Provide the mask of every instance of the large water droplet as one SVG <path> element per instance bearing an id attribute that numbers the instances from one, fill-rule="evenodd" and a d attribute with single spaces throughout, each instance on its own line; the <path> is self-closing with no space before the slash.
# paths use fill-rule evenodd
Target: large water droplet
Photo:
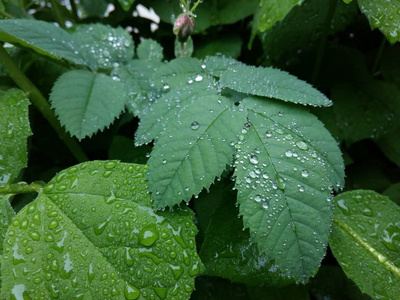
<path id="1" fill-rule="evenodd" d="M 250 157 L 250 162 L 253 164 L 258 164 L 259 161 L 257 156 L 253 155 Z"/>
<path id="2" fill-rule="evenodd" d="M 193 130 L 197 130 L 199 127 L 199 123 L 195 121 L 191 123 L 191 127 Z"/>
<path id="3" fill-rule="evenodd" d="M 389 250 L 396 251 L 400 251 L 400 223 L 392 224 L 394 223 L 389 223 L 385 229 L 383 231 L 382 242 Z"/>
<path id="4" fill-rule="evenodd" d="M 140 243 L 145 246 L 150 246 L 154 244 L 158 239 L 159 238 L 159 234 L 156 228 L 156 224 L 152 224 L 144 228 L 140 231 L 138 235 Z"/>
<path id="5" fill-rule="evenodd" d="M 131 284 L 127 284 L 124 289 L 124 294 L 126 299 L 129 300 L 134 300 L 138 298 L 139 298 L 140 294 L 140 290 L 132 285 Z"/>

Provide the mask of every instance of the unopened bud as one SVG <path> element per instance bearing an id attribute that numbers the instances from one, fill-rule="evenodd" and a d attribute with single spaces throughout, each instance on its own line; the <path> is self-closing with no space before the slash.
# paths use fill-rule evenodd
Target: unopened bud
<path id="1" fill-rule="evenodd" d="M 175 22 L 173 28 L 173 33 L 177 36 L 179 40 L 184 41 L 186 41 L 193 31 L 194 27 L 194 22 L 192 18 L 187 14 L 183 13 L 178 16 L 178 17 Z"/>

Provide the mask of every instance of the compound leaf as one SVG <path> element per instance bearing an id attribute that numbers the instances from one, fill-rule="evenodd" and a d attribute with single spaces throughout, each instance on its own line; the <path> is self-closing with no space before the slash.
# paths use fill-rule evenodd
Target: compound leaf
<path id="1" fill-rule="evenodd" d="M 236 109 L 229 100 L 221 96 L 211 96 L 199 97 L 183 109 L 174 119 L 170 119 L 166 126 L 166 134 L 161 135 L 155 145 L 148 162 L 149 168 L 148 177 L 150 190 L 155 201 L 155 207 L 159 208 L 176 204 L 184 200 L 188 202 L 193 195 L 197 195 L 204 187 L 208 188 L 215 178 L 221 174 L 227 165 L 231 164 L 234 148 L 232 144 L 237 140 L 237 136 L 245 121 L 245 116 L 243 112 Z"/>
<path id="2" fill-rule="evenodd" d="M 269 97 L 299 104 L 317 106 L 330 106 L 332 103 L 327 97 L 307 83 L 286 72 L 277 69 L 249 66 L 241 64 L 228 69 L 221 74 L 221 82 L 223 86 L 230 88 L 243 93 L 247 93 L 253 95 Z"/>
<path id="3" fill-rule="evenodd" d="M 96 70 L 101 69 L 109 70 L 129 61 L 133 57 L 134 49 L 134 45 L 130 34 L 125 30 L 119 27 L 117 28 L 113 28 L 109 26 L 101 24 L 92 24 L 88 25 L 78 25 L 73 33 L 73 37 L 79 42 L 79 47 L 80 51 L 91 68 Z"/>
<path id="4" fill-rule="evenodd" d="M 335 257 L 348 277 L 354 281 L 363 292 L 368 294 L 375 299 L 396 299 L 400 293 L 400 208 L 386 197 L 373 191 L 361 190 L 356 190 L 350 192 L 342 193 L 334 198 L 335 209 L 332 233 L 329 239 L 329 243 Z"/>
<path id="5" fill-rule="evenodd" d="M 88 65 L 85 57 L 78 51 L 80 44 L 64 30 L 50 23 L 34 20 L 18 19 L 16 20 L 0 20 L 0 39 L 1 41 L 22 46 L 33 50 L 40 54 L 47 56 L 51 58 L 60 60 L 64 59 L 70 62 L 80 65 Z"/>
<path id="6" fill-rule="evenodd" d="M 59 173 L 39 194 L 37 199 L 22 209 L 14 219 L 5 239 L 2 263 L 3 277 L 2 298 L 31 299 L 42 297 L 48 299 L 71 299 L 77 297 L 84 299 L 189 299 L 191 292 L 194 288 L 194 278 L 203 268 L 195 249 L 196 227 L 192 221 L 193 215 L 188 208 L 179 208 L 176 212 L 166 211 L 154 212 L 145 181 L 146 166 L 122 163 L 115 161 L 93 161 L 69 168 Z"/>
<path id="7" fill-rule="evenodd" d="M 54 85 L 50 97 L 50 101 L 60 120 L 61 124 L 65 126 L 68 132 L 80 139 L 89 136 L 111 124 L 115 118 L 119 116 L 123 109 L 126 101 L 126 97 L 123 85 L 118 81 L 114 80 L 109 76 L 99 73 L 95 73 L 85 70 L 75 70 L 64 73 Z"/>
<path id="8" fill-rule="evenodd" d="M 21 169 L 27 166 L 27 138 L 32 134 L 29 126 L 28 111 L 29 101 L 24 93 L 20 90 L 15 89 L 11 89 L 6 92 L 0 91 L 0 120 L 0 183 L 10 183 L 17 177 Z"/>
<path id="9" fill-rule="evenodd" d="M 252 240 L 257 243 L 261 253 L 265 253 L 269 259 L 274 259 L 284 275 L 289 276 L 300 282 L 306 282 L 315 272 L 324 256 L 331 224 L 331 211 L 330 206 L 331 186 L 339 187 L 343 185 L 344 168 L 339 149 L 335 141 L 315 116 L 300 108 L 280 102 L 252 97 L 244 100 L 243 104 L 248 110 L 248 119 L 247 128 L 239 139 L 235 161 L 235 176 L 237 177 L 235 187 L 238 191 L 238 201 L 245 228 L 249 228 Z"/>
<path id="10" fill-rule="evenodd" d="M 397 1 L 375 0 L 376 1 L 364 0 L 357 0 L 361 11 L 365 14 L 369 21 L 370 25 L 373 29 L 378 28 L 392 44 L 400 40 L 400 16 L 398 12 L 400 9 L 400 3 Z"/>

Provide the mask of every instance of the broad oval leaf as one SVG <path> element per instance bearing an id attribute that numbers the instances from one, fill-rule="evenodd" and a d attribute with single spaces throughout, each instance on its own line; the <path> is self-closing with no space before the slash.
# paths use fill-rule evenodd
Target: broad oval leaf
<path id="1" fill-rule="evenodd" d="M 375 0 L 374 1 L 368 0 L 357 0 L 361 11 L 365 14 L 368 19 L 370 24 L 373 29 L 378 28 L 393 45 L 396 42 L 400 41 L 400 16 L 399 12 L 400 8 L 400 4 L 399 1 Z"/>
<path id="2" fill-rule="evenodd" d="M 155 201 L 155 207 L 160 208 L 167 206 L 172 206 L 184 200 L 188 202 L 193 195 L 197 195 L 204 187 L 208 188 L 217 176 L 221 175 L 227 165 L 231 164 L 234 150 L 233 145 L 245 121 L 245 114 L 235 108 L 229 100 L 221 96 L 213 95 L 199 98 L 185 107 L 175 118 L 170 118 L 166 126 L 166 133 L 160 136 L 154 147 L 148 162 L 149 166 L 148 178 L 149 182 L 149 188 Z"/>
<path id="3" fill-rule="evenodd" d="M 326 249 L 331 222 L 330 198 L 332 185 L 343 186 L 344 168 L 339 149 L 335 141 L 317 118 L 301 108 L 271 100 L 255 98 L 248 98 L 242 101 L 248 112 L 248 123 L 239 140 L 235 162 L 236 189 L 238 190 L 238 201 L 245 228 L 249 228 L 253 242 L 257 243 L 261 253 L 265 253 L 269 259 L 273 259 L 285 276 L 289 276 L 300 282 L 306 282 L 315 272 L 319 266 Z"/>
<path id="4" fill-rule="evenodd" d="M 29 123 L 28 112 L 29 101 L 25 94 L 20 90 L 15 89 L 11 89 L 6 92 L 0 91 L 0 176 L 0 183 L 10 183 L 17 177 L 21 169 L 27 166 L 27 138 L 32 134 Z"/>
<path id="5" fill-rule="evenodd" d="M 230 88 L 243 93 L 260 96 L 269 97 L 289 102 L 297 103 L 305 105 L 320 106 L 330 106 L 332 103 L 327 97 L 307 83 L 284 71 L 272 68 L 255 67 L 242 64 L 228 69 L 221 76 L 221 82 L 222 86 Z"/>
<path id="6" fill-rule="evenodd" d="M 59 173 L 40 193 L 37 199 L 21 210 L 14 219 L 5 239 L 2 263 L 3 277 L 2 298 L 31 299 L 42 297 L 48 299 L 60 298 L 65 299 L 79 298 L 84 299 L 188 299 L 194 287 L 194 277 L 201 271 L 202 266 L 195 249 L 196 228 L 192 220 L 193 215 L 188 209 L 180 208 L 175 211 L 153 211 L 145 180 L 146 166 L 121 163 L 117 161 L 93 161 L 74 166 Z"/>
<path id="7" fill-rule="evenodd" d="M 0 39 L 1 41 L 19 45 L 33 50 L 40 54 L 47 56 L 51 58 L 60 60 L 64 59 L 70 62 L 80 65 L 87 65 L 87 61 L 83 55 L 79 53 L 79 43 L 64 30 L 50 23 L 36 20 L 18 19 L 16 20 L 0 20 Z"/>
<path id="8" fill-rule="evenodd" d="M 79 43 L 79 51 L 85 58 L 89 66 L 93 69 L 104 69 L 109 70 L 129 61 L 133 57 L 134 51 L 134 47 L 132 39 L 129 33 L 125 30 L 119 27 L 115 28 L 101 24 L 91 24 L 87 25 L 78 25 L 72 35 Z"/>
<path id="9" fill-rule="evenodd" d="M 400 293 L 400 207 L 385 197 L 373 191 L 361 190 L 356 190 L 350 192 L 342 193 L 334 198 L 335 207 L 333 229 L 329 239 L 329 243 L 335 257 L 347 275 L 358 285 L 362 292 L 366 293 L 376 299 L 397 299 Z"/>
<path id="10" fill-rule="evenodd" d="M 111 124 L 115 118 L 117 118 L 123 110 L 126 101 L 126 97 L 123 85 L 118 81 L 114 80 L 109 76 L 99 73 L 95 73 L 85 70 L 74 70 L 63 74 L 56 82 L 53 87 L 50 96 L 50 100 L 53 107 L 60 120 L 61 124 L 65 126 L 67 131 L 79 139 L 89 136 Z"/>

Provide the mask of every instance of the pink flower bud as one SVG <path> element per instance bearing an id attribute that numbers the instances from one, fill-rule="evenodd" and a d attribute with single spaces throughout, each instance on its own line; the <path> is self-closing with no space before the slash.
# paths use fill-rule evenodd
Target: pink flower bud
<path id="1" fill-rule="evenodd" d="M 185 13 L 181 13 L 177 18 L 174 24 L 173 29 L 173 33 L 182 41 L 186 41 L 193 31 L 194 27 L 194 22 L 192 18 L 188 15 Z"/>

